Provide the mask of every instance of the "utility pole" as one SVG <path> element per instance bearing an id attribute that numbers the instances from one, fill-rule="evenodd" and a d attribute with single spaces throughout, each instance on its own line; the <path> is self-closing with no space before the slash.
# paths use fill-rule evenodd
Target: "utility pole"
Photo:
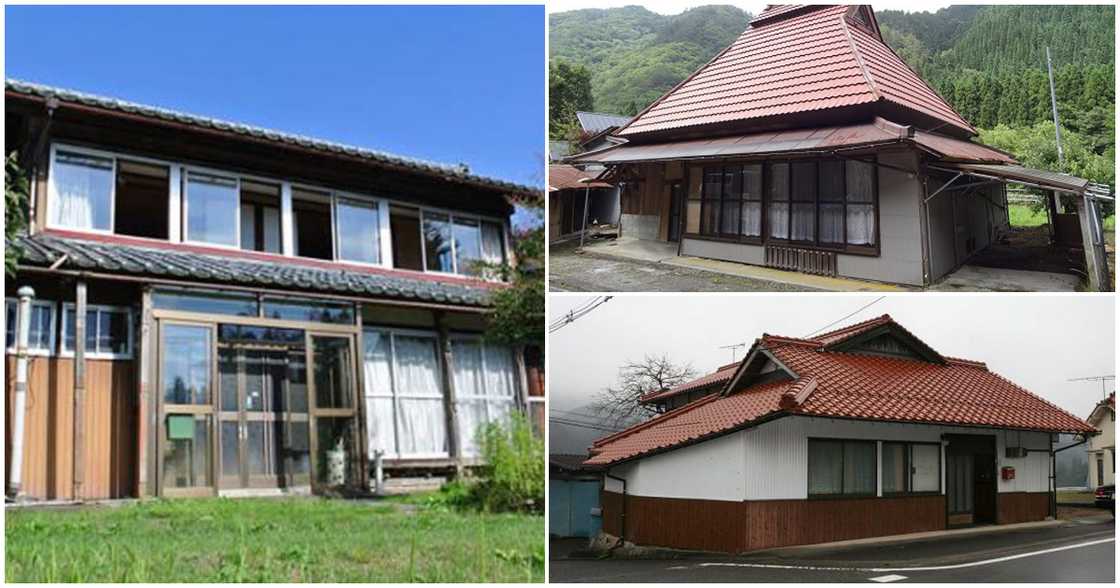
<path id="1" fill-rule="evenodd" d="M 1046 47 L 1046 54 L 1052 110 L 1053 121 L 1055 125 L 1056 138 L 1058 159 L 1060 168 L 1064 163 L 1064 159 L 1061 138 L 1059 119 L 1056 103 L 1056 98 L 1051 58 L 1049 47 Z"/>

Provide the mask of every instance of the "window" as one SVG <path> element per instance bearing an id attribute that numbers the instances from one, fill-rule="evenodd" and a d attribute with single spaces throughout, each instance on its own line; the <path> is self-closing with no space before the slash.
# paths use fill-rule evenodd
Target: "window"
<path id="1" fill-rule="evenodd" d="M 185 240 L 234 247 L 238 246 L 238 179 L 194 172 L 189 172 L 186 184 L 187 189 L 185 198 L 187 218 Z"/>
<path id="2" fill-rule="evenodd" d="M 50 354 L 54 347 L 54 303 L 48 301 L 32 300 L 29 327 L 29 337 L 28 348 L 30 353 L 38 355 L 45 355 Z M 16 349 L 16 335 L 18 304 L 18 299 L 9 298 L 5 302 L 6 349 L 10 353 L 14 353 Z"/>
<path id="3" fill-rule="evenodd" d="M 160 373 L 161 388 L 164 402 L 173 405 L 208 405 L 211 401 L 212 386 L 211 361 L 211 329 L 207 327 L 170 323 L 163 327 L 163 346 L 169 352 L 164 353 Z"/>
<path id="4" fill-rule="evenodd" d="M 375 264 L 380 263 L 380 226 L 378 204 L 340 198 L 336 204 L 338 260 Z"/>
<path id="5" fill-rule="evenodd" d="M 741 177 L 741 195 L 742 203 L 741 220 L 739 233 L 746 237 L 760 237 L 762 226 L 762 209 L 763 185 L 762 164 L 752 164 L 743 166 L 740 171 Z"/>
<path id="6" fill-rule="evenodd" d="M 169 199 L 169 170 L 167 166 L 149 164 L 121 159 L 117 161 L 117 167 L 114 212 L 114 233 L 157 239 L 168 239 Z"/>
<path id="7" fill-rule="evenodd" d="M 333 245 L 330 198 L 329 194 L 296 189 L 293 193 L 293 247 L 296 256 L 316 259 L 333 260 Z"/>
<path id="8" fill-rule="evenodd" d="M 363 333 L 364 361 L 364 380 L 370 453 L 381 449 L 388 458 L 446 457 L 448 453 L 443 393 L 435 334 L 421 331 L 397 331 L 382 329 L 365 329 Z"/>
<path id="9" fill-rule="evenodd" d="M 453 234 L 457 273 L 476 276 L 481 275 L 484 269 L 479 265 L 482 261 L 482 246 L 480 224 L 478 220 L 461 218 L 455 218 L 453 222 Z"/>
<path id="10" fill-rule="evenodd" d="M 499 264 L 505 261 L 504 231 L 500 223 L 469 217 L 452 215 L 438 212 L 422 211 L 425 263 L 427 270 L 464 275 L 490 277 L 482 262 Z"/>
<path id="11" fill-rule="evenodd" d="M 464 456 L 479 456 L 477 437 L 480 427 L 485 424 L 506 419 L 513 408 L 516 398 L 516 373 L 511 350 L 507 347 L 485 343 L 478 337 L 454 337 L 451 344 L 453 371 L 461 451 Z"/>
<path id="12" fill-rule="evenodd" d="M 426 270 L 450 273 L 454 272 L 450 215 L 424 212 L 423 218 L 425 245 Z"/>
<path id="13" fill-rule="evenodd" d="M 769 228 L 769 237 L 777 239 L 789 239 L 789 218 L 790 180 L 789 174 L 790 164 L 786 163 L 774 163 L 767 166 L 767 171 L 770 180 L 768 192 L 769 199 L 767 220 Z"/>
<path id="14" fill-rule="evenodd" d="M 791 179 L 791 204 L 789 240 L 799 242 L 814 242 L 816 237 L 815 224 L 816 199 L 817 191 L 817 162 L 796 162 L 792 164 Z"/>
<path id="15" fill-rule="evenodd" d="M 884 494 L 940 492 L 940 446 L 935 443 L 914 443 L 884 442 L 882 458 L 882 490 Z"/>
<path id="16" fill-rule="evenodd" d="M 872 496 L 876 494 L 876 442 L 870 441 L 808 439 L 808 492 L 810 496 L 849 495 L 861 495 Z"/>
<path id="17" fill-rule="evenodd" d="M 153 307 L 159 309 L 174 310 L 210 314 L 254 317 L 259 315 L 257 295 L 229 292 L 194 292 L 174 290 L 155 290 L 153 294 Z"/>
<path id="18" fill-rule="evenodd" d="M 114 175 L 115 164 L 112 158 L 59 149 L 55 155 L 51 172 L 53 191 L 51 196 L 49 220 L 52 226 L 73 229 L 105 231 L 112 231 L 112 218 Z"/>
<path id="19" fill-rule="evenodd" d="M 846 197 L 847 211 L 846 216 L 848 244 L 874 246 L 876 242 L 876 227 L 875 196 L 876 190 L 875 169 L 872 164 L 860 161 L 848 160 L 845 165 L 846 175 Z"/>
<path id="20" fill-rule="evenodd" d="M 255 181 L 243 180 L 240 187 L 240 249 L 247 250 L 281 254 L 281 236 L 280 187 Z"/>
<path id="21" fill-rule="evenodd" d="M 705 169 L 702 187 L 702 197 L 700 203 L 700 218 L 699 229 L 702 234 L 726 238 L 753 237 L 761 237 L 762 183 L 762 164 L 749 164 Z M 690 204 L 690 211 L 696 208 Z M 696 224 L 689 222 L 689 228 Z"/>
<path id="22" fill-rule="evenodd" d="M 393 251 L 393 267 L 420 271 L 424 270 L 420 223 L 420 209 L 392 206 L 390 210 L 390 228 Z"/>
<path id="23" fill-rule="evenodd" d="M 819 209 L 818 213 L 820 242 L 824 244 L 840 245 L 844 243 L 844 206 L 845 192 L 843 168 L 843 162 L 838 160 L 820 161 L 819 168 Z"/>
<path id="24" fill-rule="evenodd" d="M 127 308 L 104 306 L 88 305 L 86 315 L 85 351 L 88 358 L 130 358 L 132 354 L 133 336 L 133 327 L 131 319 L 131 313 Z M 62 354 L 68 356 L 74 354 L 76 326 L 76 309 L 74 303 L 65 303 L 63 307 L 63 318 L 62 325 L 63 335 Z"/>
<path id="25" fill-rule="evenodd" d="M 339 324 L 354 324 L 355 320 L 354 304 L 305 299 L 291 298 L 271 298 L 265 297 L 263 303 L 263 316 L 267 318 L 293 321 L 330 323 Z"/>
<path id="26" fill-rule="evenodd" d="M 769 225 L 769 238 L 832 248 L 866 248 L 876 246 L 876 192 L 875 169 L 873 164 L 856 160 L 822 160 L 770 163 L 766 165 L 768 184 L 767 218 Z"/>

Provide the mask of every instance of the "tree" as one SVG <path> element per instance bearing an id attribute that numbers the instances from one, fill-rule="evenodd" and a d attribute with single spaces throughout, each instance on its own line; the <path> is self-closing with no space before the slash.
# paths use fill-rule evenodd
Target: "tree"
<path id="1" fill-rule="evenodd" d="M 514 256 L 517 260 L 516 266 L 507 263 L 493 268 L 511 285 L 495 292 L 492 299 L 493 311 L 486 334 L 488 340 L 506 345 L 521 346 L 533 345 L 544 349 L 545 329 L 544 243 L 544 222 L 537 222 L 532 228 L 516 232 L 513 237 Z M 532 209 L 539 218 L 543 218 L 543 209 Z"/>
<path id="2" fill-rule="evenodd" d="M 573 64 L 560 60 L 553 60 L 549 67 L 549 136 L 553 139 L 562 139 L 570 135 L 571 131 L 579 125 L 575 113 L 579 111 L 589 111 L 593 109 L 591 86 L 591 74 L 584 65 Z"/>
<path id="3" fill-rule="evenodd" d="M 17 155 L 15 150 L 6 157 L 5 169 L 5 234 L 6 238 L 5 257 L 5 273 L 10 277 L 14 275 L 21 251 L 14 243 L 14 238 L 23 233 L 27 225 L 28 181 L 17 160 Z"/>
<path id="4" fill-rule="evenodd" d="M 639 362 L 629 361 L 620 368 L 619 377 L 616 387 L 608 387 L 599 393 L 590 405 L 591 410 L 605 420 L 609 426 L 621 429 L 645 418 L 653 414 L 653 408 L 638 403 L 641 397 L 650 393 L 672 388 L 695 378 L 696 374 L 691 365 L 676 365 L 665 354 L 659 357 L 647 355 Z"/>

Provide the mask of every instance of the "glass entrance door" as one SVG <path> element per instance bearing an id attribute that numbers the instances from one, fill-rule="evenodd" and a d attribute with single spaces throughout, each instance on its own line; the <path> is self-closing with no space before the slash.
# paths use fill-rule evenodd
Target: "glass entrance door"
<path id="1" fill-rule="evenodd" d="M 361 478 L 361 462 L 358 450 L 358 431 L 356 415 L 357 391 L 355 366 L 354 337 L 350 335 L 308 333 L 308 355 L 310 368 L 313 466 L 315 472 L 314 485 L 317 489 L 341 488 L 357 484 Z"/>

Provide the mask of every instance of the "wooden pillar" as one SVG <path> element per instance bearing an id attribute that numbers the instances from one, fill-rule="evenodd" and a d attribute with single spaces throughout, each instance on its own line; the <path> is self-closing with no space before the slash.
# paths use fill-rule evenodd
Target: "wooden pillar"
<path id="1" fill-rule="evenodd" d="M 87 295 L 87 283 L 80 279 L 76 285 L 74 362 L 73 411 L 73 463 L 72 498 L 79 501 L 83 498 L 85 431 L 84 415 L 85 393 L 85 362 Z"/>
<path id="2" fill-rule="evenodd" d="M 438 335 L 439 357 L 443 389 L 443 398 L 448 440 L 448 451 L 455 464 L 456 477 L 462 477 L 463 464 L 459 439 L 459 423 L 453 372 L 453 361 L 450 338 L 443 311 L 436 311 L 435 316 Z"/>
<path id="3" fill-rule="evenodd" d="M 137 434 L 136 438 L 137 458 L 136 487 L 133 494 L 138 497 L 150 496 L 153 492 L 149 484 L 147 461 L 155 455 L 149 448 L 149 433 L 151 429 L 148 424 L 150 406 L 152 371 L 155 356 L 152 344 L 152 326 L 151 313 L 152 305 L 151 287 L 144 287 L 141 294 L 140 333 L 137 354 L 138 388 L 137 393 L 136 418 Z"/>
<path id="4" fill-rule="evenodd" d="M 359 461 L 359 479 L 363 488 L 368 488 L 370 480 L 370 462 L 366 407 L 364 389 L 364 354 L 362 304 L 354 304 L 355 316 L 358 329 L 355 339 L 355 352 L 356 364 L 355 368 L 356 376 L 355 382 L 356 394 L 355 419 L 357 419 L 356 428 L 358 436 L 357 450 Z"/>

